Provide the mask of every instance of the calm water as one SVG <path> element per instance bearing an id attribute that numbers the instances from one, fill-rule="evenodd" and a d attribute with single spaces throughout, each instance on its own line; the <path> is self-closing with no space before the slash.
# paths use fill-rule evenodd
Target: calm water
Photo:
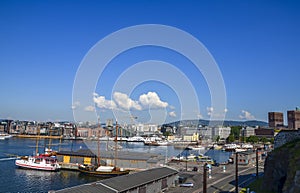
<path id="1" fill-rule="evenodd" d="M 11 138 L 7 140 L 0 140 L 0 192 L 47 192 L 50 190 L 55 190 L 96 181 L 101 179 L 93 177 L 82 175 L 78 172 L 72 171 L 66 171 L 62 170 L 58 172 L 51 172 L 32 170 L 20 169 L 16 167 L 13 160 L 8 160 L 9 154 L 20 155 L 32 155 L 35 151 L 36 143 L 36 139 L 29 139 Z M 121 151 L 129 150 L 130 151 L 142 152 L 155 153 L 170 157 L 175 156 L 181 153 L 184 155 L 186 154 L 182 150 L 174 149 L 173 146 L 145 146 L 141 143 L 119 143 L 123 147 Z M 61 143 L 57 140 L 52 140 L 52 149 L 57 150 L 61 149 L 68 150 L 73 150 L 75 151 L 81 148 L 89 148 L 93 149 L 97 146 L 97 142 L 72 141 L 66 140 Z M 217 162 L 223 162 L 227 160 L 230 154 L 225 152 L 210 150 L 206 154 L 217 160 Z M 50 141 L 46 140 L 39 140 L 39 152 L 42 153 L 45 146 Z M 101 146 L 101 151 L 105 151 L 108 148 L 113 145 L 102 141 Z M 205 153 L 205 152 L 188 151 L 191 153 Z"/>

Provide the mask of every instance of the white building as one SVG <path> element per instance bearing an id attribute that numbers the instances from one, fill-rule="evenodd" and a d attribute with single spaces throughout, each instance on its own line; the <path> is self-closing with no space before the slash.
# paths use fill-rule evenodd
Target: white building
<path id="1" fill-rule="evenodd" d="M 158 131 L 158 125 L 156 124 L 141 124 L 141 123 L 136 126 L 137 127 L 136 129 L 138 133 L 151 133 L 149 134 L 153 133 L 152 134 Z"/>
<path id="2" fill-rule="evenodd" d="M 242 128 L 240 132 L 241 132 L 241 136 L 244 137 L 248 137 L 256 135 L 255 133 L 255 129 L 257 128 L 251 127 L 245 127 L 247 128 Z"/>
<path id="3" fill-rule="evenodd" d="M 229 136 L 231 132 L 231 128 L 229 127 L 214 127 L 212 130 L 212 138 L 216 138 L 218 135 L 220 138 L 221 139 L 225 139 L 229 137 L 227 136 Z"/>
<path id="4" fill-rule="evenodd" d="M 212 128 L 210 127 L 202 127 L 201 129 L 200 127 L 199 133 L 202 139 L 212 139 Z"/>

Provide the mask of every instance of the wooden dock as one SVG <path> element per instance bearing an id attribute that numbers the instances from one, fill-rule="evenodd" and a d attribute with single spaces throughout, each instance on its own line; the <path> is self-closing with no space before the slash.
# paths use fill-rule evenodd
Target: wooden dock
<path id="1" fill-rule="evenodd" d="M 60 139 L 64 137 L 62 136 L 55 136 L 41 135 L 15 135 L 15 137 L 24 138 L 33 138 L 48 139 Z"/>

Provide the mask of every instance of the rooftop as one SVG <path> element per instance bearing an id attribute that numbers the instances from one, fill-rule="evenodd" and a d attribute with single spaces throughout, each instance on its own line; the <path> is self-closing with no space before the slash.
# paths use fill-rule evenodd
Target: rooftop
<path id="1" fill-rule="evenodd" d="M 61 190 L 56 191 L 54 192 L 61 193 L 86 193 L 90 192 L 113 193 L 126 191 L 130 189 L 136 188 L 155 181 L 158 180 L 165 178 L 169 176 L 175 175 L 179 172 L 178 171 L 168 167 L 160 167 L 162 168 L 157 168 L 151 169 L 144 171 L 127 175 L 117 177 L 103 180 L 94 183 L 86 184 L 82 185 Z"/>

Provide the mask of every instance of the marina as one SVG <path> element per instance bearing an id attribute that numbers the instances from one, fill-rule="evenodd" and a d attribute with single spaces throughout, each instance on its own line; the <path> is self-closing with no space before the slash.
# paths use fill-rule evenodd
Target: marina
<path id="1" fill-rule="evenodd" d="M 36 140 L 32 139 L 14 137 L 7 140 L 0 140 L 0 164 L 1 180 L 5 182 L 6 186 L 0 185 L 0 192 L 17 192 L 21 190 L 28 192 L 46 192 L 50 190 L 57 190 L 81 184 L 91 183 L 97 181 L 102 178 L 86 175 L 82 175 L 80 172 L 76 171 L 62 169 L 56 172 L 51 172 L 27 169 L 21 169 L 15 166 L 16 157 L 9 157 L 14 155 L 23 156 L 35 154 L 35 148 Z M 138 142 L 119 142 L 117 143 L 123 147 L 118 153 L 119 159 L 116 161 L 125 168 L 126 164 L 132 164 L 128 166 L 140 167 L 135 170 L 139 171 L 139 168 L 148 167 L 157 167 L 168 162 L 166 158 L 178 155 L 186 155 L 186 153 L 193 153 L 191 152 L 180 149 L 175 149 L 174 146 L 146 146 L 142 143 Z M 63 140 L 61 143 L 61 147 L 57 145 L 53 149 L 62 153 L 57 155 L 58 161 L 63 161 L 63 152 L 79 152 L 85 149 L 95 149 L 97 145 L 96 141 L 68 140 Z M 228 152 L 217 151 L 218 153 L 215 152 L 214 155 L 218 161 L 227 160 L 229 156 Z M 103 152 L 103 158 L 109 158 L 112 152 L 106 151 L 106 143 L 101 143 L 100 147 Z M 49 144 L 48 140 L 42 138 L 39 143 L 39 152 L 44 152 L 43 144 Z M 53 144 L 60 144 L 60 140 L 52 140 Z M 152 159 L 155 154 L 157 159 Z M 92 159 L 86 159 L 85 161 L 90 160 L 94 160 Z M 84 155 L 81 160 L 84 161 Z M 73 160 L 71 156 L 69 160 Z M 131 165 L 135 162 L 136 165 Z"/>

